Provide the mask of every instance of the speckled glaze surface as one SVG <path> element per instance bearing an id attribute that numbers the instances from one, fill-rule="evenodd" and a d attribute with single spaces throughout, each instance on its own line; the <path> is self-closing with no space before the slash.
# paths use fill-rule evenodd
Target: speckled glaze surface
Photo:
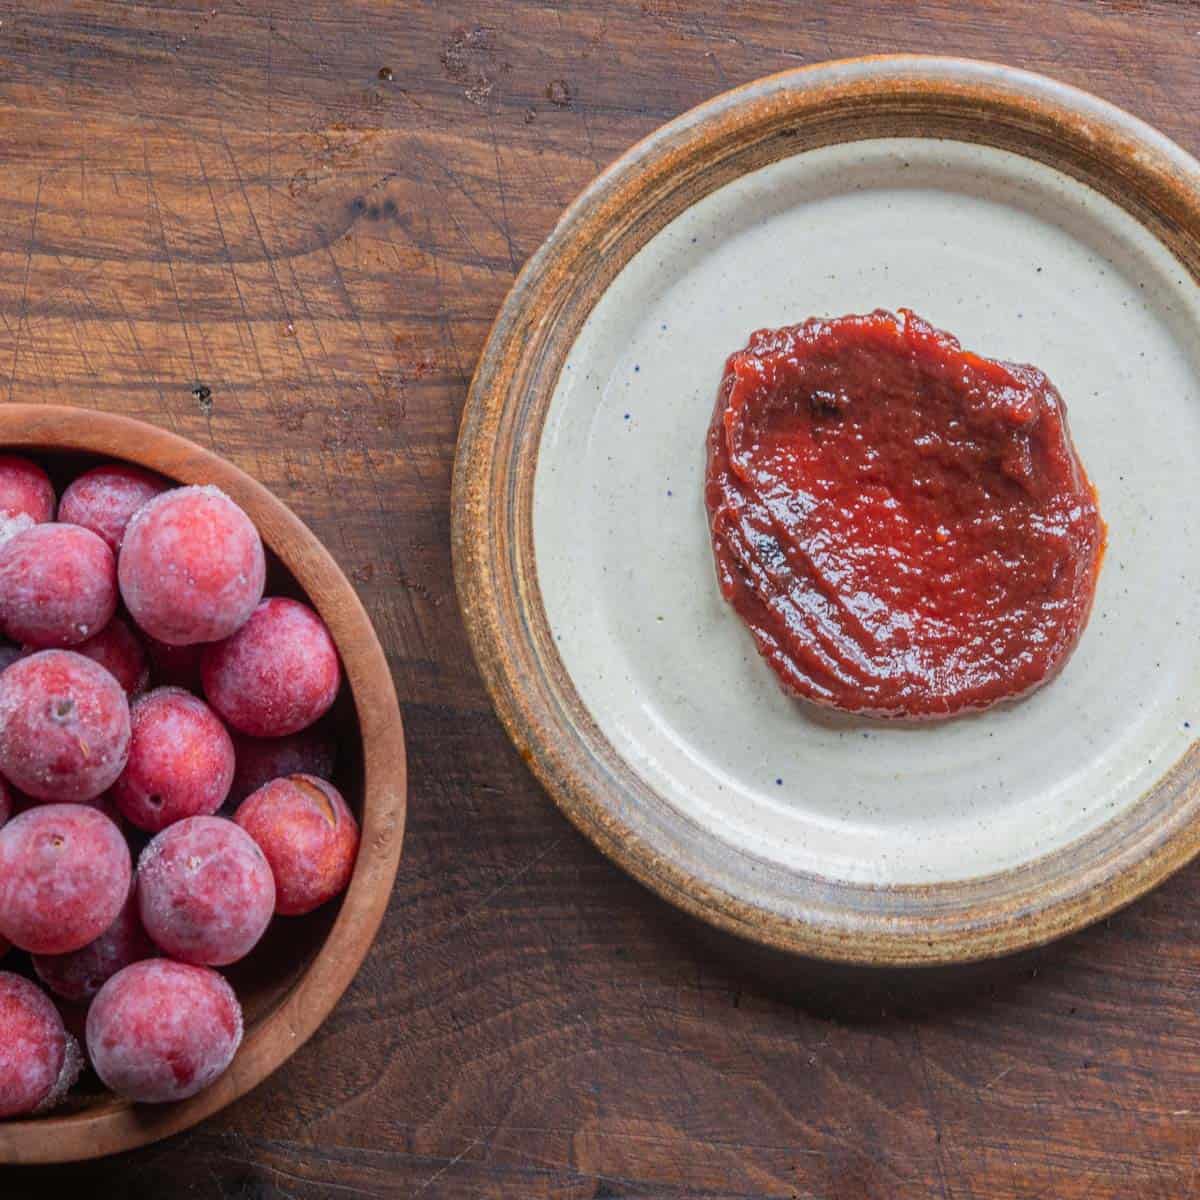
<path id="1" fill-rule="evenodd" d="M 1195 503 L 1200 404 L 1197 166 L 1176 147 L 1114 108 L 1053 82 L 983 63 L 903 58 L 835 63 L 761 81 L 688 114 L 634 149 L 577 202 L 517 284 L 480 365 L 461 436 L 455 499 L 455 549 L 461 601 L 487 679 L 508 729 L 566 813 L 605 850 L 658 892 L 715 923 L 779 947 L 860 963 L 935 962 L 983 957 L 1046 940 L 1123 905 L 1196 852 L 1193 725 L 1200 716 L 1200 654 L 1185 635 L 1198 615 L 1188 572 L 1198 550 L 1185 515 Z M 1089 628 L 1063 676 L 1025 701 L 937 726 L 861 721 L 825 714 L 784 697 L 715 587 L 701 492 L 704 436 L 724 358 L 758 326 L 906 304 L 983 354 L 1040 365 L 1065 395 L 1076 442 L 1100 494 L 1111 542 Z"/>

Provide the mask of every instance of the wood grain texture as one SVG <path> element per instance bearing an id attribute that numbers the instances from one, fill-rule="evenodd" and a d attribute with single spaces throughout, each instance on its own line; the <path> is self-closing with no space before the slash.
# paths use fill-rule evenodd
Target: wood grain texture
<path id="1" fill-rule="evenodd" d="M 384 641 L 402 700 L 410 751 L 410 821 L 398 886 L 380 938 L 350 991 L 314 1040 L 264 1085 L 189 1135 L 89 1167 L 4 1171 L 0 1193 L 25 1200 L 68 1186 L 111 1200 L 548 1197 L 874 1200 L 1180 1197 L 1200 1190 L 1199 871 L 1194 866 L 1111 923 L 1027 957 L 945 974 L 867 974 L 763 960 L 691 923 L 629 881 L 577 836 L 533 782 L 490 711 L 455 612 L 448 547 L 449 464 L 468 377 L 506 287 L 576 191 L 640 135 L 717 91 L 788 65 L 900 49 L 985 56 L 1050 74 L 1119 103 L 1199 153 L 1200 20 L 1189 2 L 870 0 L 514 2 L 79 3 L 22 7 L 0 2 L 0 399 L 63 400 L 140 415 L 215 448 L 261 479 L 308 522 L 355 581 Z"/>

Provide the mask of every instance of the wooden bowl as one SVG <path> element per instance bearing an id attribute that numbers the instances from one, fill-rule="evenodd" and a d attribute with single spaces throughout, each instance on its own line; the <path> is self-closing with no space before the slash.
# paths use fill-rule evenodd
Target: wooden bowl
<path id="1" fill-rule="evenodd" d="M 452 531 L 458 598 L 481 671 L 509 736 L 562 811 L 606 854 L 663 898 L 728 931 L 798 954 L 876 966 L 956 963 L 1019 950 L 1071 932 L 1133 901 L 1200 852 L 1200 651 L 1192 652 L 1194 581 L 1178 565 L 1194 560 L 1181 537 L 1196 473 L 1178 451 L 1200 436 L 1198 341 L 1200 334 L 1200 165 L 1158 133 L 1100 99 L 1045 78 L 981 61 L 904 56 L 825 63 L 759 80 L 707 102 L 641 140 L 578 197 L 519 276 L 484 348 L 463 415 L 455 466 Z M 1038 363 L 1061 389 L 1111 533 L 1091 624 L 1065 673 L 1019 706 L 910 730 L 805 711 L 783 696 L 716 587 L 703 504 L 703 446 L 724 359 L 756 328 L 903 304 L 917 310 L 986 355 Z M 1096 369 L 1114 349 L 1173 374 L 1168 386 Z M 1143 453 L 1125 415 L 1133 407 L 1154 447 Z"/>
<path id="2" fill-rule="evenodd" d="M 309 916 L 275 921 L 253 954 L 227 972 L 244 1006 L 246 1036 L 230 1069 L 210 1087 L 186 1101 L 158 1106 L 134 1105 L 104 1091 L 81 1095 L 44 1117 L 0 1122 L 0 1164 L 63 1162 L 103 1156 L 143 1145 L 184 1130 L 238 1098 L 276 1069 L 313 1034 L 346 989 L 368 951 L 388 903 L 401 852 L 406 808 L 405 740 L 392 679 L 381 645 L 351 584 L 312 532 L 262 485 L 230 463 L 187 440 L 136 420 L 84 409 L 21 404 L 0 406 L 0 447 L 46 461 L 52 474 L 73 463 L 76 472 L 91 458 L 133 462 L 183 484 L 214 484 L 227 493 L 253 520 L 268 551 L 268 591 L 303 594 L 327 623 L 340 653 L 347 685 L 334 712 L 339 758 L 337 780 L 362 826 L 361 846 L 350 886 L 341 899 Z"/>

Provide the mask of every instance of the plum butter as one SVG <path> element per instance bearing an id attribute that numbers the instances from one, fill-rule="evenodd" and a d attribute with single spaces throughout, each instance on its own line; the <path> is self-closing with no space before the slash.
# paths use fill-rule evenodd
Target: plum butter
<path id="1" fill-rule="evenodd" d="M 903 308 L 760 331 L 728 359 L 707 441 L 706 502 L 719 585 L 788 693 L 823 705 L 870 716 L 938 719 L 1023 695 L 1053 677 L 1074 650 L 1089 615 L 1106 539 L 1096 495 L 1071 440 L 1062 397 L 1038 368 L 982 358 Z"/>

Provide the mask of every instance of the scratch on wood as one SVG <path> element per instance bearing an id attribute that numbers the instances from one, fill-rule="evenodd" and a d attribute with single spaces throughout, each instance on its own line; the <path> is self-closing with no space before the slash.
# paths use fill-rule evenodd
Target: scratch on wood
<path id="1" fill-rule="evenodd" d="M 473 1139 L 467 1146 L 444 1165 L 442 1166 L 421 1185 L 417 1189 L 413 1196 L 419 1196 L 425 1192 L 439 1179 L 455 1166 L 473 1149 L 483 1141 L 482 1135 Z"/>
<path id="2" fill-rule="evenodd" d="M 37 226 L 40 209 L 40 201 L 44 175 L 39 173 L 37 181 L 29 241 L 26 257 L 24 277 L 18 318 L 16 338 L 13 351 L 13 359 L 8 392 L 8 400 L 12 402 L 18 367 L 22 335 L 28 323 L 28 300 L 32 261 L 36 245 Z"/>

